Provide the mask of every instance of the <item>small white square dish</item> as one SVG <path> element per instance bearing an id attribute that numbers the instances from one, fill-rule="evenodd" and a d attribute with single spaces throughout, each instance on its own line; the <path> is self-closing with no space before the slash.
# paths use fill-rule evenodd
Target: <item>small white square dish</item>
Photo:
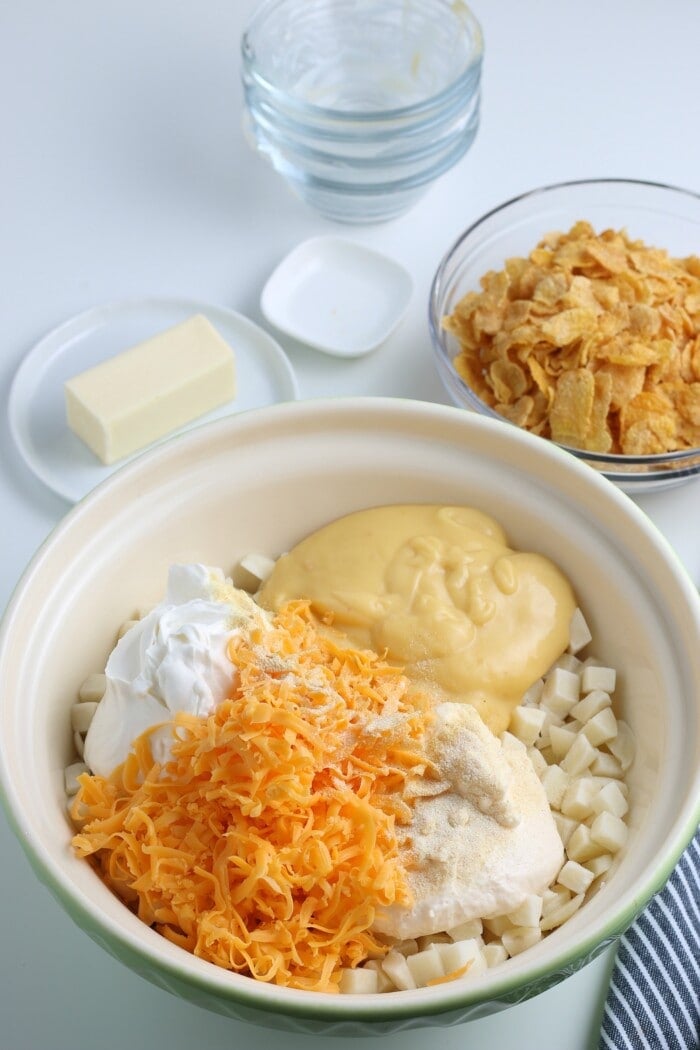
<path id="1" fill-rule="evenodd" d="M 280 331 L 318 350 L 340 357 L 356 357 L 370 352 L 382 344 L 395 329 L 408 307 L 412 293 L 412 278 L 403 266 L 380 252 L 336 236 L 318 236 L 302 242 L 280 262 L 267 281 L 261 295 L 260 305 L 264 318 Z"/>

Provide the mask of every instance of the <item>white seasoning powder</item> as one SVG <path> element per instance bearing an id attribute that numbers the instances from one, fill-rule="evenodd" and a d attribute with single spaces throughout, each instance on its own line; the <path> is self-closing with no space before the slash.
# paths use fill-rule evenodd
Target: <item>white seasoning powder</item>
<path id="1" fill-rule="evenodd" d="M 524 750 L 505 750 L 480 719 L 476 711 L 468 705 L 445 703 L 435 707 L 435 719 L 427 731 L 427 752 L 434 765 L 433 779 L 424 778 L 421 794 L 414 792 L 412 822 L 399 830 L 400 846 L 406 857 L 408 882 L 415 904 L 409 909 L 393 906 L 376 915 L 375 929 L 382 934 L 403 939 L 428 935 L 459 925 L 467 920 L 508 913 L 518 907 L 530 894 L 542 893 L 562 866 L 563 848 L 543 788 Z M 433 794 L 425 791 L 432 784 Z"/>

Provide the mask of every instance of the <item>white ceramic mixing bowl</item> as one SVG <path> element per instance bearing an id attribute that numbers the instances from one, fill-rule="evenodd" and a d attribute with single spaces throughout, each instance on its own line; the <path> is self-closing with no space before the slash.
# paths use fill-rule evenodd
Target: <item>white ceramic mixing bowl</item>
<path id="1" fill-rule="evenodd" d="M 483 1015 L 533 995 L 575 971 L 623 931 L 668 876 L 700 817 L 700 602 L 686 574 L 660 534 L 628 498 L 572 455 L 515 428 L 453 408 L 399 400 L 352 399 L 289 404 L 235 416 L 173 439 L 120 470 L 72 510 L 36 554 L 7 609 L 0 635 L 0 766 L 6 811 L 38 876 L 87 933 L 128 966 L 172 993 L 223 1014 L 280 1028 L 331 1034 L 377 1034 L 408 1027 L 451 1024 Z M 230 569 L 241 554 L 255 550 L 275 555 L 327 521 L 358 508 L 397 502 L 442 502 L 478 506 L 502 521 L 513 545 L 541 551 L 555 560 L 570 577 L 593 630 L 595 653 L 619 669 L 622 713 L 636 735 L 637 757 L 629 776 L 631 804 L 629 845 L 613 877 L 578 914 L 544 940 L 502 966 L 478 976 L 411 992 L 342 996 L 279 988 L 223 971 L 183 951 L 143 924 L 107 890 L 88 864 L 72 856 L 62 770 L 71 757 L 70 705 L 84 676 L 103 665 L 120 622 L 161 594 L 170 562 L 194 560 Z"/>

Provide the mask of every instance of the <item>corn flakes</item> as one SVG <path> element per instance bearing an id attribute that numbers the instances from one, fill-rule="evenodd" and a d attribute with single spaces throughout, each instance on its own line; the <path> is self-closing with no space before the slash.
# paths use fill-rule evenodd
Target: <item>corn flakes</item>
<path id="1" fill-rule="evenodd" d="M 481 278 L 481 291 L 467 293 L 442 323 L 458 340 L 460 349 L 454 361 L 456 370 L 482 400 L 510 421 L 565 445 L 590 451 L 642 455 L 700 447 L 700 257 L 672 258 L 667 251 L 630 239 L 625 231 L 608 229 L 597 235 L 590 223 L 580 220 L 566 233 L 548 233 L 527 258 L 508 258 L 502 271 L 490 271 Z"/>

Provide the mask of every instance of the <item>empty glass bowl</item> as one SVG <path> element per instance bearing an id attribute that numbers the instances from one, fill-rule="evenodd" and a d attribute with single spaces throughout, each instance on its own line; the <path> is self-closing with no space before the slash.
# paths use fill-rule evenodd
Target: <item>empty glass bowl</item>
<path id="1" fill-rule="evenodd" d="M 443 318 L 452 313 L 460 299 L 469 291 L 479 291 L 480 278 L 489 271 L 500 271 L 509 257 L 527 256 L 547 233 L 567 230 L 578 220 L 588 220 L 599 233 L 606 228 L 625 229 L 631 238 L 644 241 L 647 245 L 667 249 L 670 255 L 680 257 L 700 255 L 700 195 L 679 188 L 638 180 L 616 179 L 590 179 L 545 186 L 508 201 L 477 219 L 448 250 L 436 273 L 430 294 L 429 321 L 438 371 L 446 389 L 455 404 L 486 416 L 505 419 L 479 397 L 455 368 L 454 360 L 459 350 L 457 340 L 442 325 Z M 630 455 L 566 449 L 588 463 L 628 493 L 637 494 L 669 487 L 700 476 L 700 447 L 656 454 Z"/>
<path id="2" fill-rule="evenodd" d="M 245 99 L 244 128 L 249 139 L 304 201 L 331 219 L 356 223 L 386 220 L 406 211 L 435 179 L 455 164 L 470 147 L 478 127 L 483 38 L 477 21 L 465 5 L 447 0 L 265 0 L 252 18 L 242 38 L 242 71 Z"/>

